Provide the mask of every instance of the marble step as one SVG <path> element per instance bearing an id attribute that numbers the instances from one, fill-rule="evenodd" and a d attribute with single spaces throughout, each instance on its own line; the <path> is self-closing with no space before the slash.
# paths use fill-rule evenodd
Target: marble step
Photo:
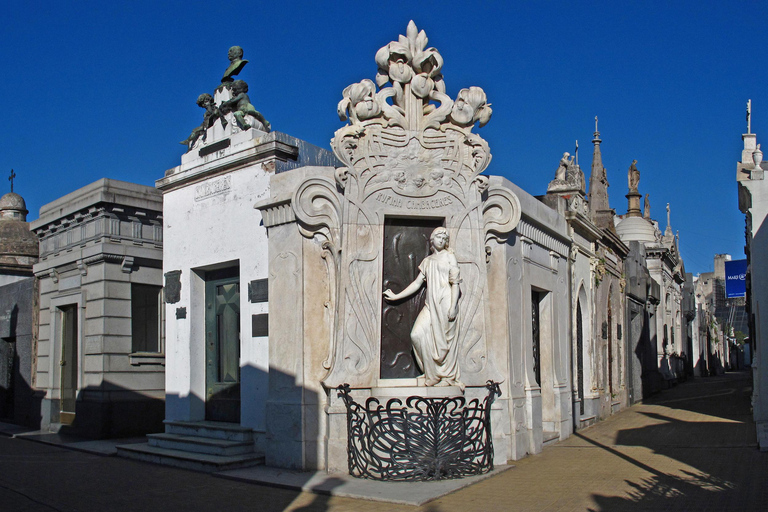
<path id="1" fill-rule="evenodd" d="M 215 455 L 203 453 L 198 453 L 151 446 L 147 443 L 117 446 L 117 455 L 126 458 L 203 472 L 212 472 L 256 466 L 264 464 L 264 456 L 255 452 L 236 455 Z"/>
<path id="2" fill-rule="evenodd" d="M 560 440 L 559 437 L 559 432 L 553 432 L 543 431 L 542 442 L 542 446 L 548 446 L 556 443 Z"/>
<path id="3" fill-rule="evenodd" d="M 181 421 L 165 420 L 165 433 L 186 436 L 226 440 L 230 441 L 253 442 L 254 438 L 252 429 L 235 424 L 229 423 L 209 421 Z"/>
<path id="4" fill-rule="evenodd" d="M 199 453 L 203 453 L 215 455 L 238 455 L 254 452 L 254 443 L 252 440 L 248 441 L 233 441 L 215 438 L 165 433 L 147 435 L 149 445 L 155 447 Z"/>

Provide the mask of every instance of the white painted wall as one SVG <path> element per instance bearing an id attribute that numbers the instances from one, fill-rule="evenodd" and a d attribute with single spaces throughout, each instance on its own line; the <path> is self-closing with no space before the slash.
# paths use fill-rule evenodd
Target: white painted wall
<path id="1" fill-rule="evenodd" d="M 204 420 L 205 380 L 204 280 L 194 270 L 207 270 L 239 263 L 240 271 L 241 349 L 241 424 L 262 432 L 265 428 L 264 406 L 266 401 L 268 364 L 268 337 L 251 337 L 251 318 L 253 314 L 268 313 L 268 303 L 249 303 L 248 298 L 248 282 L 268 277 L 267 239 L 266 230 L 261 224 L 261 213 L 252 206 L 258 201 L 268 197 L 270 175 L 261 164 L 254 164 L 223 174 L 164 193 L 164 272 L 181 269 L 181 301 L 174 304 L 166 304 L 166 420 Z M 187 308 L 186 319 L 176 319 L 176 310 L 181 307 Z M 220 190 L 224 191 L 206 196 L 205 191 Z M 229 179 L 228 187 L 221 184 Z"/>

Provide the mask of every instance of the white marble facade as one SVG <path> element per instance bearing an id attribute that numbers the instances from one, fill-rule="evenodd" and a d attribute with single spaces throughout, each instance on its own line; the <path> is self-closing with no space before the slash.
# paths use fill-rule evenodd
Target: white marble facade
<path id="1" fill-rule="evenodd" d="M 765 179 L 762 152 L 756 142 L 756 134 L 748 133 L 741 136 L 744 143 L 740 162 L 737 163 L 736 178 L 738 185 L 739 210 L 746 216 L 746 252 L 749 263 L 747 282 L 748 311 L 751 315 L 750 335 L 753 339 L 754 355 L 752 363 L 753 385 L 752 405 L 754 418 L 757 430 L 757 440 L 761 451 L 768 451 L 768 358 L 766 354 L 768 348 L 768 315 L 761 311 L 761 304 L 768 304 L 768 244 L 765 221 L 768 216 L 768 183 Z"/>
<path id="2" fill-rule="evenodd" d="M 503 178 L 482 176 L 490 161 L 488 144 L 472 132 L 474 123 L 485 124 L 491 116 L 483 91 L 475 86 L 461 90 L 455 101 L 446 95 L 440 72 L 442 59 L 434 48 L 425 49 L 427 36 L 411 23 L 405 35 L 381 49 L 376 59 L 379 66 L 378 85 L 367 79 L 344 90 L 338 113 L 351 123 L 337 131 L 332 146 L 343 167 L 305 167 L 271 177 L 269 198 L 259 203 L 268 233 L 270 308 L 270 390 L 267 402 L 267 440 L 282 448 L 279 460 L 267 454 L 267 464 L 346 471 L 346 411 L 334 388 L 348 382 L 356 399 L 463 394 L 470 398 L 484 396 L 486 380 L 502 381 L 502 395 L 493 406 L 493 429 L 496 464 L 540 451 L 545 440 L 566 438 L 572 430 L 570 370 L 569 238 L 564 218 Z M 461 386 L 429 387 L 423 378 L 384 378 L 381 373 L 382 327 L 384 235 L 391 218 L 414 224 L 433 222 L 446 227 L 461 277 L 457 322 Z M 538 317 L 535 329 L 531 320 L 534 306 Z"/>
<path id="3" fill-rule="evenodd" d="M 172 169 L 155 185 L 163 192 L 166 250 L 162 261 L 168 286 L 168 273 L 177 273 L 180 290 L 178 301 L 166 304 L 167 375 L 166 382 L 166 420 L 202 421 L 206 419 L 205 406 L 205 290 L 206 274 L 231 268 L 239 278 L 240 300 L 240 382 L 241 388 L 240 425 L 254 429 L 259 447 L 263 443 L 266 426 L 266 407 L 270 358 L 270 338 L 268 333 L 254 330 L 254 317 L 261 318 L 270 313 L 270 302 L 264 298 L 253 299 L 253 289 L 269 278 L 267 236 L 261 214 L 252 205 L 270 195 L 270 177 L 305 163 L 331 163 L 335 160 L 329 152 L 279 132 L 265 133 L 250 129 L 221 151 L 200 156 L 197 147 L 185 155 L 182 165 Z M 212 135 L 207 144 L 219 142 Z"/>

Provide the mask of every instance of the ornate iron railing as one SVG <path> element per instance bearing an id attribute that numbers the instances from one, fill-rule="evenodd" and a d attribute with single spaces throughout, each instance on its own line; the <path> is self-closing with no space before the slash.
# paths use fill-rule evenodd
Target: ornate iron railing
<path id="1" fill-rule="evenodd" d="M 498 383 L 487 381 L 488 394 L 481 403 L 477 398 L 467 402 L 463 396 L 442 398 L 412 396 L 407 398 L 404 405 L 399 398 L 390 399 L 384 407 L 377 398 L 368 398 L 363 407 L 352 399 L 348 383 L 338 387 L 338 396 L 344 400 L 347 414 L 348 450 L 348 465 L 351 476 L 380 480 L 403 481 L 420 481 L 450 479 L 486 473 L 493 469 L 493 449 L 491 427 L 491 405 L 501 393 Z"/>

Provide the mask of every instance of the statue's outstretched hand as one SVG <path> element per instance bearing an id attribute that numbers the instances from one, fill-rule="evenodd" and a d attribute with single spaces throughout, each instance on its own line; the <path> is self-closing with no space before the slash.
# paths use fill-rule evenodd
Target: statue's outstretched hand
<path id="1" fill-rule="evenodd" d="M 389 301 L 393 301 L 396 300 L 396 294 L 389 289 L 388 289 L 383 292 L 383 294 L 384 298 Z"/>

